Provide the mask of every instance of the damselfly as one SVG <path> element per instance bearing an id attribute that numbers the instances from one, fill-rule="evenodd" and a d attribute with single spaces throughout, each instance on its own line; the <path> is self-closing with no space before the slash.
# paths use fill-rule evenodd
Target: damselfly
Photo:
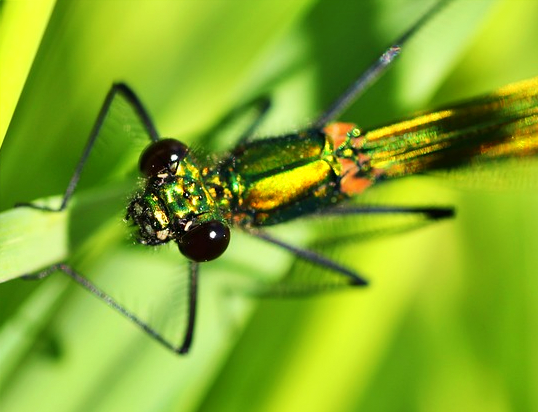
<path id="1" fill-rule="evenodd" d="M 229 226 L 234 226 L 305 259 L 337 273 L 351 286 L 365 286 L 366 280 L 354 271 L 321 255 L 280 241 L 259 229 L 310 214 L 410 213 L 439 218 L 452 215 L 452 208 L 397 207 L 361 208 L 344 206 L 347 198 L 360 194 L 371 186 L 386 180 L 432 170 L 452 169 L 476 161 L 480 162 L 518 156 L 530 156 L 536 153 L 538 81 L 534 79 L 504 88 L 493 94 L 450 108 L 429 113 L 389 126 L 370 131 L 362 131 L 354 125 L 343 123 L 332 123 L 345 108 L 375 80 L 396 57 L 407 41 L 445 2 L 440 2 L 389 48 L 333 105 L 308 127 L 302 131 L 284 136 L 255 140 L 250 138 L 268 106 L 262 101 L 260 114 L 229 153 L 213 158 L 197 158 L 187 146 L 175 140 L 161 139 L 140 99 L 124 84 L 115 84 L 107 96 L 82 157 L 72 178 L 59 208 L 28 205 L 42 210 L 59 211 L 67 207 L 89 154 L 93 147 L 112 103 L 119 96 L 125 99 L 137 113 L 153 143 L 141 155 L 140 168 L 146 179 L 145 189 L 130 202 L 126 216 L 138 226 L 138 236 L 141 243 L 152 245 L 175 241 L 190 263 L 189 316 L 184 339 L 177 345 L 165 339 L 144 321 L 115 301 L 65 263 L 54 265 L 33 276 L 42 277 L 59 270 L 69 275 L 80 284 L 140 326 L 154 338 L 175 352 L 184 353 L 190 349 L 194 327 L 196 303 L 196 291 L 199 263 L 217 258 L 224 252 L 230 240 Z"/>

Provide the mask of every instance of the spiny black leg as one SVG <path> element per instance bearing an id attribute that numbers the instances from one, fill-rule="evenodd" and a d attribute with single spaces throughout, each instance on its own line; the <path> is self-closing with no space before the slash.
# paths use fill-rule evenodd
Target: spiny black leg
<path id="1" fill-rule="evenodd" d="M 333 216 L 351 215 L 372 214 L 421 214 L 426 216 L 427 218 L 435 220 L 439 219 L 450 218 L 454 216 L 455 212 L 454 208 L 448 207 L 414 207 L 392 206 L 380 206 L 355 205 L 351 206 L 339 206 L 331 208 L 327 208 L 319 211 L 314 215 Z"/>
<path id="2" fill-rule="evenodd" d="M 187 328 L 185 333 L 184 340 L 180 348 L 178 353 L 182 354 L 186 354 L 189 350 L 192 343 L 195 322 L 197 302 L 198 274 L 199 267 L 199 263 L 191 261 L 189 267 L 189 275 L 188 306 L 188 319 Z"/>
<path id="3" fill-rule="evenodd" d="M 152 142 L 159 140 L 159 135 L 152 121 L 148 112 L 133 90 L 123 83 L 117 83 L 112 86 L 107 95 L 92 129 L 85 147 L 80 159 L 66 189 L 61 205 L 57 208 L 54 208 L 27 203 L 20 203 L 15 206 L 20 207 L 29 207 L 40 210 L 55 212 L 59 212 L 65 209 L 75 190 L 86 162 L 96 141 L 113 101 L 117 94 L 122 95 L 132 106 L 144 125 Z"/>
<path id="4" fill-rule="evenodd" d="M 336 119 L 351 104 L 384 73 L 387 68 L 399 54 L 402 48 L 412 36 L 416 33 L 451 0 L 442 0 L 438 2 L 428 11 L 409 29 L 398 39 L 364 72 L 351 84 L 348 88 L 312 125 L 312 129 L 321 129 L 328 123 Z"/>
<path id="5" fill-rule="evenodd" d="M 79 274 L 68 265 L 61 263 L 49 267 L 37 274 L 27 275 L 21 278 L 30 279 L 40 279 L 58 271 L 63 272 L 92 294 L 137 325 L 152 338 L 173 352 L 180 354 L 184 354 L 189 350 L 193 335 L 196 301 L 197 273 L 198 263 L 192 263 L 191 266 L 189 312 L 189 317 L 187 329 L 184 340 L 181 346 L 176 346 L 161 335 L 147 323 L 141 319 L 91 282 Z"/>
<path id="6" fill-rule="evenodd" d="M 244 229 L 250 234 L 261 239 L 285 249 L 301 259 L 305 260 L 317 265 L 339 273 L 345 276 L 351 280 L 351 285 L 358 286 L 365 286 L 369 283 L 354 271 L 341 265 L 336 262 L 313 251 L 297 247 L 277 239 L 269 235 L 265 232 L 257 229 Z"/>

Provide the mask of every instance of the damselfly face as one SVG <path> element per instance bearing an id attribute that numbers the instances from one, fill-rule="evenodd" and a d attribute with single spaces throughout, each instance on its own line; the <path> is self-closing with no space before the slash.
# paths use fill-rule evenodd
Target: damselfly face
<path id="1" fill-rule="evenodd" d="M 206 189 L 199 170 L 187 147 L 182 143 L 173 139 L 163 139 L 149 145 L 140 157 L 139 167 L 146 180 L 144 190 L 129 203 L 127 215 L 139 228 L 138 237 L 139 242 L 148 245 L 158 245 L 175 240 L 182 254 L 191 260 L 197 262 L 213 260 L 222 254 L 227 248 L 230 238 L 230 232 L 227 224 L 220 214 L 213 198 Z"/>

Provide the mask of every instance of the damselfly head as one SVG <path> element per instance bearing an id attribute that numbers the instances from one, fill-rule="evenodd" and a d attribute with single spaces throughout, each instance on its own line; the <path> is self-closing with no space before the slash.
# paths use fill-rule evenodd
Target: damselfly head
<path id="1" fill-rule="evenodd" d="M 230 240 L 230 231 L 228 225 L 205 186 L 199 170 L 186 145 L 174 139 L 163 139 L 152 143 L 141 155 L 139 163 L 140 170 L 146 178 L 144 190 L 133 198 L 128 207 L 127 218 L 131 218 L 139 230 L 137 236 L 140 243 L 151 245 L 159 245 L 173 240 L 177 242 L 180 252 L 192 261 L 199 262 L 212 260 L 220 256 L 226 249 Z"/>

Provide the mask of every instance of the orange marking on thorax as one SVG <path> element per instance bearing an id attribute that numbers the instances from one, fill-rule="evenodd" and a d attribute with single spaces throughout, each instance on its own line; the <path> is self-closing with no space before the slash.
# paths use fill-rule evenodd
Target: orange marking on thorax
<path id="1" fill-rule="evenodd" d="M 376 179 L 382 175 L 382 170 L 371 170 L 371 176 L 357 176 L 358 169 L 363 165 L 367 165 L 371 157 L 362 153 L 356 153 L 356 159 L 349 159 L 338 157 L 338 161 L 341 166 L 341 173 L 340 188 L 341 192 L 350 195 L 356 195 L 361 193 L 375 183 Z M 348 138 L 348 133 L 357 128 L 356 124 L 339 122 L 327 125 L 323 130 L 326 135 L 332 139 L 335 149 L 344 143 Z M 361 143 L 363 137 L 353 138 L 351 145 L 357 148 Z"/>
<path id="2" fill-rule="evenodd" d="M 332 139 L 334 143 L 334 147 L 339 147 L 347 138 L 347 133 L 356 128 L 356 124 L 348 123 L 338 122 L 336 123 L 332 123 L 328 125 L 323 128 L 324 133 Z"/>
<path id="3" fill-rule="evenodd" d="M 361 193 L 369 187 L 374 183 L 374 181 L 364 176 L 358 177 L 355 174 L 358 168 L 356 164 L 352 161 L 348 159 L 339 159 L 339 161 L 342 166 L 342 177 L 340 181 L 340 191 L 348 195 L 356 195 Z"/>

